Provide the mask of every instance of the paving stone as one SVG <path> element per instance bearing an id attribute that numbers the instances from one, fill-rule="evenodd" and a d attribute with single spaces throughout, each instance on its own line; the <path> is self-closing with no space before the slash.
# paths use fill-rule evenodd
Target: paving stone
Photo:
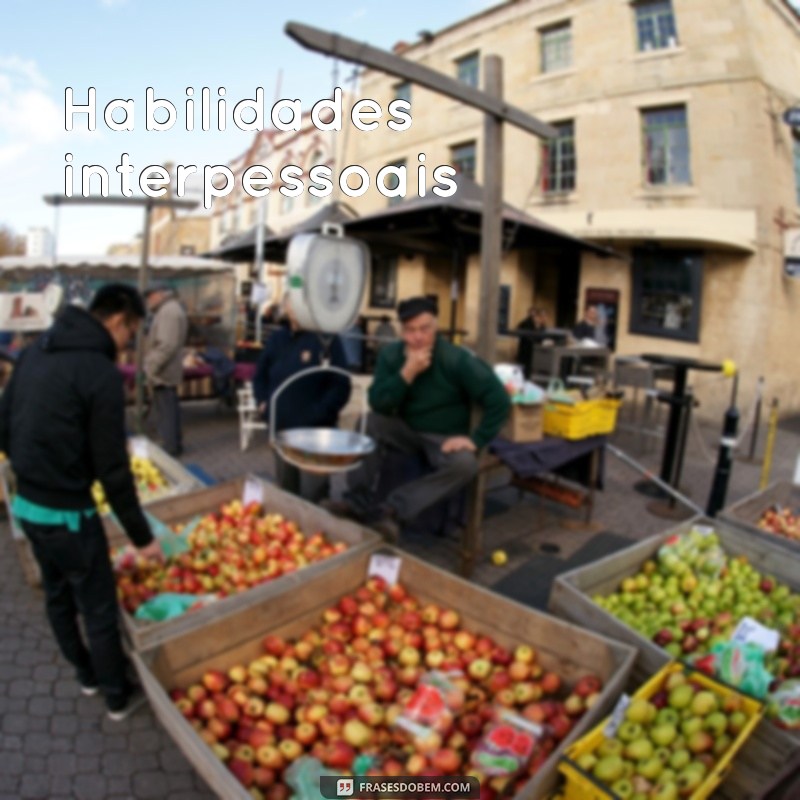
<path id="1" fill-rule="evenodd" d="M 79 697 L 79 689 L 77 683 L 73 680 L 64 680 L 62 679 L 54 684 L 53 693 L 56 698 L 67 698 L 75 700 Z"/>
<path id="2" fill-rule="evenodd" d="M 33 694 L 34 682 L 28 679 L 18 679 L 12 681 L 9 688 L 9 696 L 13 698 L 29 698 Z"/>
<path id="3" fill-rule="evenodd" d="M 138 753 L 142 753 L 157 752 L 163 749 L 163 744 L 159 737 L 155 735 L 152 730 L 134 731 L 129 737 L 130 751 Z"/>
<path id="4" fill-rule="evenodd" d="M 137 798 L 158 800 L 167 796 L 168 792 L 168 787 L 166 776 L 161 771 L 152 771 L 148 772 L 141 772 L 134 775 L 132 781 L 134 792 Z"/>
<path id="5" fill-rule="evenodd" d="M 24 752 L 29 755 L 37 755 L 46 756 L 52 753 L 68 752 L 72 746 L 71 740 L 61 737 L 53 737 L 49 732 L 29 732 L 24 737 Z"/>
<path id="6" fill-rule="evenodd" d="M 76 772 L 77 756 L 71 752 L 61 752 L 48 756 L 47 769 L 50 774 L 54 776 L 68 776 L 72 775 Z"/>
<path id="7" fill-rule="evenodd" d="M 170 796 L 172 796 L 172 792 L 180 790 L 188 790 L 193 786 L 194 782 L 192 773 L 188 771 L 180 772 L 174 772 L 170 771 L 167 774 L 168 787 L 170 791 Z"/>
<path id="8" fill-rule="evenodd" d="M 0 681 L 7 682 L 24 677 L 26 673 L 25 669 L 14 664 L 0 664 Z M 0 642 L 2 642 L 2 638 L 0 638 Z"/>
<path id="9" fill-rule="evenodd" d="M 107 777 L 109 797 L 120 796 L 125 798 L 125 800 L 129 800 L 131 796 L 131 792 L 130 779 L 127 777 Z"/>
<path id="10" fill-rule="evenodd" d="M 22 750 L 23 744 L 23 740 L 21 736 L 13 735 L 5 735 L 0 738 L 0 753 L 11 752 Z"/>
<path id="11" fill-rule="evenodd" d="M 55 700 L 51 697 L 33 697 L 28 704 L 28 710 L 31 715 L 35 717 L 47 717 L 48 719 L 52 717 L 55 710 Z"/>
<path id="12" fill-rule="evenodd" d="M 47 651 L 24 649 L 20 651 L 15 659 L 15 663 L 21 666 L 31 667 L 39 665 L 51 665 L 53 660 L 53 655 L 52 650 Z"/>
<path id="13" fill-rule="evenodd" d="M 9 775 L 20 775 L 24 773 L 25 758 L 23 754 L 19 753 L 11 753 L 6 751 L 7 745 L 4 739 L 2 745 L 2 758 L 0 761 L 2 772 Z"/>
<path id="14" fill-rule="evenodd" d="M 55 735 L 59 735 L 74 736 L 78 731 L 78 720 L 74 716 L 65 714 L 52 715 L 50 722 L 50 730 Z"/>
<path id="15" fill-rule="evenodd" d="M 45 774 L 27 774 L 22 777 L 19 788 L 19 796 L 24 800 L 49 800 L 50 790 L 50 778 Z"/>
<path id="16" fill-rule="evenodd" d="M 37 665 L 32 674 L 32 678 L 36 681 L 43 681 L 54 682 L 59 677 L 60 669 L 57 665 L 50 663 Z"/>
<path id="17" fill-rule="evenodd" d="M 28 718 L 25 714 L 11 713 L 6 713 L 2 720 L 2 732 L 12 734 L 25 733 L 28 729 Z"/>
<path id="18" fill-rule="evenodd" d="M 76 772 L 80 774 L 86 774 L 84 773 L 94 774 L 98 773 L 100 768 L 100 755 L 87 755 L 85 756 L 78 756 L 76 763 Z"/>
<path id="19" fill-rule="evenodd" d="M 106 752 L 101 756 L 103 774 L 112 777 L 128 777 L 132 775 L 134 771 L 134 766 L 133 761 L 127 753 Z"/>
<path id="20" fill-rule="evenodd" d="M 105 738 L 103 734 L 97 731 L 82 731 L 74 737 L 74 751 L 79 755 L 97 755 L 103 752 L 105 748 Z"/>
<path id="21" fill-rule="evenodd" d="M 55 797 L 61 795 L 68 798 L 74 796 L 73 787 L 73 783 L 72 772 L 68 775 L 59 775 L 51 776 L 50 785 L 51 798 L 48 800 L 54 800 Z"/>
<path id="22" fill-rule="evenodd" d="M 101 800 L 107 796 L 108 787 L 108 783 L 105 776 L 97 774 L 88 775 L 80 774 L 75 777 L 73 784 L 73 788 L 76 800 Z"/>
<path id="23" fill-rule="evenodd" d="M 12 794 L 7 795 L 13 798 L 13 800 L 18 800 L 20 796 L 18 792 L 22 777 L 15 775 L 0 773 L 0 792 L 6 793 L 7 792 Z"/>

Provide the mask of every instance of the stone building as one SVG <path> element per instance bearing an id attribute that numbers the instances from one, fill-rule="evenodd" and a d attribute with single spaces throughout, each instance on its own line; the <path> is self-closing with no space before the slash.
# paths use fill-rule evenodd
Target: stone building
<path id="1" fill-rule="evenodd" d="M 587 299 L 599 300 L 616 320 L 616 353 L 676 353 L 716 362 L 732 357 L 740 364 L 744 405 L 751 399 L 758 375 L 765 375 L 768 395 L 780 397 L 783 407 L 798 406 L 800 283 L 784 271 L 784 237 L 800 225 L 800 132 L 784 123 L 783 113 L 800 99 L 800 18 L 786 0 L 511 0 L 397 48 L 407 58 L 480 87 L 483 56 L 502 55 L 505 99 L 558 128 L 559 138 L 545 143 L 506 125 L 503 199 L 527 213 L 583 238 L 615 248 L 621 259 L 600 259 L 591 253 L 565 260 L 557 252 L 513 251 L 505 253 L 500 282 L 509 287 L 512 318 L 520 318 L 532 302 L 543 306 L 555 324 L 571 328 Z M 451 100 L 383 74 L 366 71 L 358 93 L 385 106 L 396 95 L 410 98 L 414 125 L 406 133 L 351 134 L 346 162 L 362 164 L 373 176 L 383 165 L 404 163 L 408 168 L 408 194 L 414 197 L 420 152 L 428 166 L 449 163 L 482 181 L 482 115 Z M 397 298 L 415 292 L 448 293 L 441 266 L 420 256 L 403 260 L 395 275 Z M 477 257 L 471 257 L 464 276 L 462 324 L 474 339 L 479 303 Z M 728 398 L 728 385 L 707 379 L 697 393 L 714 414 Z M 361 214 L 387 207 L 388 200 L 373 189 L 354 204 Z M 501 343 L 501 355 L 510 353 L 510 343 Z"/>

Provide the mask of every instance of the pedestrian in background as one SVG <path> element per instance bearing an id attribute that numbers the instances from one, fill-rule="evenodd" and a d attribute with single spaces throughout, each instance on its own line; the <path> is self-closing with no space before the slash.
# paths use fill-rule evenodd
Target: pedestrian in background
<path id="1" fill-rule="evenodd" d="M 144 362 L 144 371 L 151 388 L 157 427 L 165 449 L 170 455 L 179 456 L 183 453 L 182 431 L 178 390 L 183 374 L 183 353 L 188 331 L 188 321 L 186 313 L 171 287 L 161 284 L 154 284 L 145 291 L 148 310 L 154 315 L 147 335 Z"/>
<path id="2" fill-rule="evenodd" d="M 16 476 L 17 490 L 11 510 L 30 542 L 42 576 L 48 619 L 63 656 L 74 666 L 83 695 L 93 695 L 102 690 L 111 720 L 121 721 L 142 704 L 143 696 L 130 684 L 118 626 L 117 594 L 105 533 L 92 498 L 91 485 L 98 479 L 112 508 L 131 541 L 145 558 L 162 558 L 161 548 L 142 513 L 129 463 L 125 435 L 123 379 L 115 364 L 116 355 L 130 342 L 146 312 L 138 291 L 121 284 L 109 284 L 97 290 L 88 310 L 69 305 L 48 331 L 22 352 L 0 403 L 0 448 L 8 455 Z M 78 614 L 84 619 L 88 648 L 78 625 Z"/>

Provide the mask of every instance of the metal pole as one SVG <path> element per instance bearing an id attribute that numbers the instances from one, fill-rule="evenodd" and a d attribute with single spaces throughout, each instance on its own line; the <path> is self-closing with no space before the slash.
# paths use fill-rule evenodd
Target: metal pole
<path id="1" fill-rule="evenodd" d="M 141 435 L 144 431 L 143 409 L 144 403 L 144 384 L 145 378 L 143 370 L 144 352 L 144 332 L 141 327 L 137 330 L 136 345 L 136 368 L 135 391 L 135 416 L 137 433 Z M 149 252 L 149 242 L 151 222 L 152 204 L 147 203 L 145 207 L 144 227 L 139 277 L 139 290 L 142 295 L 147 287 L 147 279 Z"/>
<path id="2" fill-rule="evenodd" d="M 502 257 L 503 136 L 501 118 L 488 113 L 484 116 L 483 157 L 484 208 L 482 217 L 481 240 L 480 304 L 477 346 L 477 356 L 492 364 L 496 357 L 497 326 L 499 297 L 499 280 Z M 484 92 L 502 103 L 503 87 L 502 59 L 498 56 L 491 55 L 484 57 Z"/>
<path id="3" fill-rule="evenodd" d="M 705 511 L 689 499 L 653 473 L 624 452 L 612 444 L 606 443 L 606 449 L 625 463 L 642 474 L 647 480 L 651 481 L 668 494 L 696 513 L 701 515 L 705 515 Z"/>
<path id="4" fill-rule="evenodd" d="M 748 461 L 755 461 L 755 453 L 760 425 L 761 419 L 761 413 L 763 394 L 764 377 L 760 376 L 757 383 L 757 393 L 753 425 L 748 456 Z"/>
<path id="5" fill-rule="evenodd" d="M 763 491 L 767 486 L 769 482 L 778 422 L 778 412 L 779 402 L 777 398 L 773 398 L 769 417 L 767 437 L 761 475 L 759 485 L 759 490 Z"/>
<path id="6" fill-rule="evenodd" d="M 706 511 L 707 515 L 713 518 L 724 505 L 732 467 L 732 453 L 735 446 L 739 419 L 739 412 L 736 406 L 736 398 L 738 390 L 738 375 L 734 375 L 731 402 L 725 414 L 722 435 L 719 448 L 717 464 L 713 480 Z"/>
<path id="7" fill-rule="evenodd" d="M 264 255 L 264 237 L 267 214 L 267 205 L 269 195 L 265 195 L 260 201 L 258 227 L 256 232 L 254 276 L 255 279 L 260 285 L 263 281 Z M 258 307 L 256 307 L 255 322 L 255 330 L 254 334 L 256 342 L 260 343 L 262 338 L 262 316 Z"/>

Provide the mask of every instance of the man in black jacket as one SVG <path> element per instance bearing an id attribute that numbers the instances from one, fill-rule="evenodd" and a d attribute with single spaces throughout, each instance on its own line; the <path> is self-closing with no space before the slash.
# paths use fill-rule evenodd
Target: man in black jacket
<path id="1" fill-rule="evenodd" d="M 88 311 L 69 305 L 53 325 L 20 355 L 10 383 L 0 400 L 0 447 L 9 457 L 17 478 L 17 492 L 12 508 L 32 546 L 42 574 L 48 618 L 63 655 L 74 667 L 84 695 L 103 691 L 111 720 L 122 720 L 141 704 L 125 674 L 127 665 L 118 630 L 116 587 L 103 528 L 89 490 L 95 479 L 100 480 L 111 507 L 141 556 L 160 559 L 163 553 L 142 512 L 131 473 L 125 437 L 123 380 L 114 363 L 118 351 L 127 345 L 145 314 L 144 302 L 133 288 L 120 284 L 110 284 L 98 290 Z M 88 649 L 78 627 L 77 614 L 82 614 L 88 640 Z"/>

